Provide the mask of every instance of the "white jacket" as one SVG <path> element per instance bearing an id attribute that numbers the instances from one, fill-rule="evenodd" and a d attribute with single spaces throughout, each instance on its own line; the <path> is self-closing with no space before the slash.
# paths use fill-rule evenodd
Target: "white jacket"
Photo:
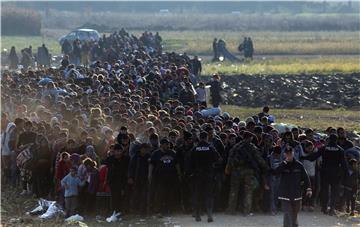
<path id="1" fill-rule="evenodd" d="M 13 122 L 9 122 L 6 129 L 2 134 L 1 143 L 1 155 L 3 156 L 7 156 L 11 155 L 12 150 L 11 152 L 9 145 L 9 144 L 11 136 L 16 127 L 16 126 Z"/>

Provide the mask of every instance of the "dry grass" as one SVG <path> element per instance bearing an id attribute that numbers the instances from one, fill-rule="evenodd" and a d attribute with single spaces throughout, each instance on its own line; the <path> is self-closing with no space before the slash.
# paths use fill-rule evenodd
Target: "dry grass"
<path id="1" fill-rule="evenodd" d="M 248 74 L 250 75 L 259 74 L 319 74 L 326 75 L 336 73 L 347 73 L 360 72 L 360 57 L 324 57 L 304 58 L 300 58 L 286 57 L 288 58 L 266 59 L 258 59 L 246 64 L 242 63 L 232 64 L 228 62 L 216 63 L 204 63 L 202 75 L 211 75 L 215 73 L 223 75 L 231 75 Z"/>
<path id="2" fill-rule="evenodd" d="M 240 42 L 246 36 L 250 36 L 253 40 L 255 50 L 255 54 L 338 54 L 360 54 L 360 44 L 359 46 L 360 37 L 358 32 L 339 31 L 337 32 L 273 32 L 259 31 L 239 32 L 227 31 L 223 32 L 213 31 L 185 31 L 181 32 L 163 31 L 160 33 L 164 41 L 165 50 L 183 52 L 191 54 L 206 55 L 212 55 L 212 42 L 215 37 L 224 39 L 230 52 L 234 53 L 238 53 L 237 48 Z"/>
<path id="3" fill-rule="evenodd" d="M 301 127 L 308 127 L 321 130 L 325 130 L 328 126 L 337 127 L 343 127 L 348 130 L 360 132 L 360 118 L 359 111 L 347 110 L 342 109 L 332 110 L 299 109 L 271 109 L 270 113 L 274 115 L 276 119 L 276 122 L 288 123 L 297 125 Z M 235 106 L 225 105 L 221 106 L 222 110 L 229 113 L 234 116 L 239 116 L 241 120 L 243 120 L 250 116 L 252 116 L 261 112 L 261 108 L 251 108 Z"/>
<path id="4" fill-rule="evenodd" d="M 324 55 L 331 54 L 360 54 L 360 37 L 358 32 L 289 32 L 263 32 L 257 31 L 241 32 L 225 31 L 221 32 L 215 31 L 161 31 L 160 34 L 163 39 L 164 51 L 185 52 L 192 55 L 212 55 L 212 42 L 215 37 L 224 39 L 230 52 L 238 55 L 237 47 L 244 36 L 249 36 L 253 39 L 255 50 L 255 55 L 269 54 L 273 54 L 277 55 L 286 54 L 294 55 L 299 54 Z M 1 36 L 1 42 L 2 48 L 10 49 L 13 44 L 17 49 L 26 47 L 30 44 L 37 46 L 43 43 L 43 39 L 52 53 L 60 53 L 60 47 L 57 41 L 61 35 L 67 34 L 70 30 L 62 29 L 43 29 L 42 33 L 44 37 L 38 36 Z M 139 36 L 143 31 L 136 30 L 129 32 Z"/>

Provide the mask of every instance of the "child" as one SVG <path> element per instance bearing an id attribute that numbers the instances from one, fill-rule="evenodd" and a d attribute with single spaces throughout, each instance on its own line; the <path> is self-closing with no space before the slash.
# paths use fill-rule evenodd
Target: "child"
<path id="1" fill-rule="evenodd" d="M 348 214 L 350 211 L 350 205 L 351 207 L 351 211 L 350 216 L 354 216 L 355 206 L 356 193 L 357 193 L 359 182 L 360 177 L 359 172 L 358 164 L 356 159 L 351 159 L 349 162 L 349 172 L 345 179 L 344 186 L 347 210 L 346 210 Z"/>
<path id="2" fill-rule="evenodd" d="M 66 215 L 68 217 L 74 215 L 76 210 L 78 206 L 78 193 L 79 195 L 78 188 L 79 186 L 83 186 L 85 183 L 85 181 L 81 181 L 77 175 L 77 171 L 76 167 L 71 167 L 70 169 L 70 173 L 64 177 L 61 181 L 61 186 L 65 189 L 65 193 L 64 195 L 65 199 L 65 203 Z"/>

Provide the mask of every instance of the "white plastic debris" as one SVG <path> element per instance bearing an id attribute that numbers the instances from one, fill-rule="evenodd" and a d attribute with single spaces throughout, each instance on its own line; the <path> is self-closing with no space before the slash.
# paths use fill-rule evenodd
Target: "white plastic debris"
<path id="1" fill-rule="evenodd" d="M 65 220 L 66 222 L 77 221 L 82 221 L 85 219 L 83 217 L 78 214 L 74 215 L 73 215 L 69 217 L 66 219 Z"/>
<path id="2" fill-rule="evenodd" d="M 55 201 L 51 201 L 51 203 L 48 208 L 46 212 L 43 214 L 39 216 L 39 218 L 44 219 L 49 219 L 56 216 L 56 215 L 61 214 L 62 214 L 63 216 L 64 212 L 61 208 L 60 209 L 57 205 Z"/>
<path id="3" fill-rule="evenodd" d="M 46 212 L 49 207 L 52 203 L 55 203 L 55 201 L 50 201 L 43 199 L 39 199 L 38 202 L 38 206 L 29 212 L 26 212 L 26 214 L 31 215 L 40 215 Z"/>
<path id="4" fill-rule="evenodd" d="M 120 217 L 121 213 L 117 213 L 114 211 L 112 215 L 110 217 L 106 218 L 106 220 L 108 223 L 113 222 L 121 221 L 122 219 Z"/>
<path id="5" fill-rule="evenodd" d="M 26 213 L 32 215 L 36 215 L 41 214 L 44 210 L 44 209 L 40 204 L 39 206 L 33 209 L 32 211 Z"/>

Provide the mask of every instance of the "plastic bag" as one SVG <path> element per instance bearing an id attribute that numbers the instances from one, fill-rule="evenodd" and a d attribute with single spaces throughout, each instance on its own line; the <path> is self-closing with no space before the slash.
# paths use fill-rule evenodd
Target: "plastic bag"
<path id="1" fill-rule="evenodd" d="M 121 221 L 120 214 L 121 216 L 121 213 L 117 213 L 114 211 L 112 215 L 110 217 L 106 218 L 106 220 L 108 223 L 112 222 Z"/>
<path id="2" fill-rule="evenodd" d="M 56 201 L 50 201 L 43 199 L 39 199 L 38 202 L 38 206 L 31 211 L 29 212 L 27 212 L 27 214 L 34 215 L 39 215 L 45 213 L 51 204 L 52 203 Z"/>
<path id="3" fill-rule="evenodd" d="M 214 108 L 210 108 L 202 110 L 201 111 L 202 116 L 207 117 L 212 116 L 216 116 L 221 114 L 221 109 L 218 107 L 212 107 Z"/>
<path id="4" fill-rule="evenodd" d="M 85 219 L 83 217 L 78 214 L 74 215 L 73 215 L 69 217 L 66 219 L 64 220 L 68 222 L 75 221 L 82 221 Z"/>
<path id="5" fill-rule="evenodd" d="M 44 219 L 49 219 L 55 217 L 55 216 L 61 214 L 59 215 L 64 215 L 64 211 L 59 207 L 57 205 L 55 201 L 52 201 L 50 205 L 45 213 L 39 216 L 39 218 Z"/>

